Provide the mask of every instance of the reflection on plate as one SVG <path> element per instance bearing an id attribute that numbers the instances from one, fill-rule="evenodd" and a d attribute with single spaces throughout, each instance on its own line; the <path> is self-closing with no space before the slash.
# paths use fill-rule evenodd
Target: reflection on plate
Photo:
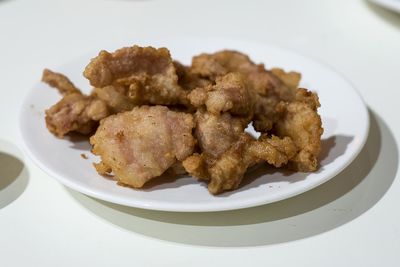
<path id="1" fill-rule="evenodd" d="M 185 176 L 158 184 L 156 181 L 141 191 L 116 185 L 115 181 L 98 175 L 91 163 L 99 160 L 90 153 L 90 146 L 87 140 L 77 136 L 59 140 L 47 131 L 44 121 L 44 110 L 61 98 L 55 90 L 39 83 L 32 88 L 23 103 L 20 116 L 20 129 L 26 152 L 45 172 L 54 177 L 66 186 L 90 196 L 119 204 L 148 209 L 171 211 L 215 211 L 236 209 L 260 205 L 277 201 L 305 192 L 325 182 L 343 170 L 358 154 L 365 142 L 368 133 L 369 123 L 367 110 L 360 96 L 346 80 L 328 68 L 307 58 L 286 50 L 269 45 L 221 39 L 176 39 L 142 42 L 131 42 L 107 48 L 111 50 L 136 43 L 140 45 L 165 46 L 169 48 L 173 57 L 189 65 L 191 56 L 202 52 L 212 52 L 226 48 L 239 50 L 247 54 L 257 62 L 265 63 L 267 68 L 278 66 L 288 70 L 294 70 L 302 73 L 302 86 L 318 92 L 321 104 L 320 112 L 325 130 L 322 140 L 321 167 L 316 173 L 295 173 L 262 167 L 249 172 L 238 190 L 213 197 L 208 191 L 205 184 L 200 183 L 191 177 Z M 55 70 L 64 73 L 80 88 L 89 90 L 90 86 L 81 73 L 91 57 L 96 56 L 97 50 Z M 89 159 L 84 159 L 81 154 L 87 155 Z"/>

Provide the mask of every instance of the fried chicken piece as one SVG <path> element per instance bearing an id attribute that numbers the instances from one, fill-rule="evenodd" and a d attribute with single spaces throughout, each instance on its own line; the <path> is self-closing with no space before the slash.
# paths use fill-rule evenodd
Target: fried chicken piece
<path id="1" fill-rule="evenodd" d="M 208 157 L 204 154 L 194 153 L 194 154 L 186 158 L 182 163 L 183 166 L 187 173 L 194 177 L 198 178 L 198 179 L 207 181 L 210 180 L 210 176 L 208 170 L 208 166 L 206 157 Z"/>
<path id="2" fill-rule="evenodd" d="M 265 161 L 274 166 L 280 167 L 287 163 L 297 152 L 297 148 L 289 137 L 281 138 L 275 136 L 269 137 L 263 134 L 258 141 L 243 131 L 249 122 L 245 119 L 240 117 L 235 117 L 228 113 L 223 113 L 219 115 L 212 114 L 200 108 L 194 116 L 196 124 L 195 134 L 201 153 L 195 153 L 183 161 L 183 166 L 189 174 L 202 180 L 209 181 L 208 190 L 213 194 L 217 194 L 227 190 L 234 190 L 240 183 L 244 174 L 249 167 L 259 162 Z"/>
<path id="3" fill-rule="evenodd" d="M 225 75 L 230 72 L 240 72 L 248 81 L 249 87 L 254 94 L 254 119 L 253 117 L 254 126 L 257 131 L 266 132 L 271 129 L 279 116 L 280 109 L 279 106 L 281 101 L 289 101 L 293 99 L 300 78 L 300 74 L 295 72 L 286 73 L 280 69 L 272 69 L 272 71 L 267 71 L 263 64 L 256 64 L 250 60 L 248 56 L 236 51 L 225 50 L 211 54 L 201 54 L 192 58 L 191 72 L 214 81 L 220 76 Z"/>
<path id="4" fill-rule="evenodd" d="M 183 163 L 183 165 L 189 174 L 203 180 L 209 181 L 208 190 L 213 194 L 218 194 L 230 190 L 236 189 L 240 184 L 248 168 L 256 164 L 264 161 L 276 167 L 280 167 L 286 164 L 292 158 L 296 155 L 297 148 L 289 137 L 279 138 L 275 136 L 269 137 L 263 136 L 258 141 L 246 133 L 242 133 L 235 142 L 233 142 L 229 148 L 219 155 L 216 159 L 209 161 L 206 154 L 195 154 L 187 158 Z"/>
<path id="5" fill-rule="evenodd" d="M 45 111 L 46 116 L 45 117 L 46 125 L 50 132 L 61 138 L 66 134 L 70 132 L 77 132 L 83 134 L 89 134 L 93 132 L 97 126 L 99 120 L 108 116 L 109 112 L 107 105 L 102 101 L 91 96 L 87 96 L 80 93 L 71 93 L 66 95 L 57 103 Z"/>
<path id="6" fill-rule="evenodd" d="M 208 172 L 210 177 L 210 181 L 208 185 L 208 189 L 210 193 L 214 194 L 218 194 L 226 191 L 236 189 L 240 184 L 242 180 L 245 173 L 249 167 L 257 163 L 257 159 L 252 156 L 248 151 L 249 146 L 253 139 L 250 135 L 243 133 L 237 141 L 226 151 L 208 168 Z"/>
<path id="7" fill-rule="evenodd" d="M 228 50 L 224 50 L 211 54 L 204 53 L 192 58 L 191 72 L 215 81 L 217 77 L 225 75 L 230 72 L 238 72 L 245 76 L 249 81 L 253 90 L 262 95 L 266 95 L 272 90 L 279 94 L 282 99 L 290 98 L 293 95 L 291 89 L 286 87 L 288 86 L 272 72 L 266 70 L 263 64 L 256 64 L 246 55 L 236 51 Z M 280 74 L 279 69 L 275 69 L 276 73 Z M 290 73 L 294 75 L 301 75 L 297 73 Z"/>
<path id="8" fill-rule="evenodd" d="M 208 86 L 213 84 L 210 80 L 203 78 L 200 77 L 200 75 L 193 73 L 190 69 L 190 68 L 175 60 L 174 59 L 173 63 L 175 67 L 178 78 L 178 84 L 185 90 L 191 91 L 192 90 L 196 88 L 202 88 Z"/>
<path id="9" fill-rule="evenodd" d="M 119 112 L 128 111 L 132 110 L 135 106 L 135 101 L 131 98 L 126 95 L 126 89 L 122 86 L 107 86 L 100 88 L 94 88 L 92 94 L 106 103 L 110 109 L 112 114 L 119 113 Z"/>
<path id="10" fill-rule="evenodd" d="M 252 155 L 254 158 L 265 161 L 265 162 L 278 168 L 284 166 L 291 159 L 295 156 L 298 150 L 291 138 L 287 137 L 280 138 L 273 135 L 270 137 L 266 135 L 262 135 L 257 141 L 252 141 L 248 149 L 248 153 Z"/>
<path id="11" fill-rule="evenodd" d="M 204 105 L 206 106 L 208 112 L 218 115 L 222 112 L 228 112 L 235 115 L 240 115 L 252 117 L 254 104 L 253 103 L 254 98 L 249 90 L 245 78 L 239 73 L 230 73 L 216 78 L 216 84 L 205 87 L 195 89 L 191 91 L 188 97 L 192 105 L 198 108 Z"/>
<path id="12" fill-rule="evenodd" d="M 213 194 L 217 194 L 238 188 L 248 168 L 256 164 L 264 161 L 276 167 L 280 167 L 287 163 L 296 153 L 297 149 L 292 140 L 288 137 L 282 138 L 282 139 L 275 136 L 269 137 L 263 137 L 257 140 L 245 133 L 241 135 L 238 141 L 231 146 L 231 148 L 221 155 L 208 170 L 210 177 L 210 182 L 208 185 L 208 190 Z"/>
<path id="13" fill-rule="evenodd" d="M 178 85 L 178 77 L 168 49 L 164 48 L 142 47 L 134 46 L 119 49 L 112 53 L 105 51 L 101 51 L 98 56 L 92 59 L 85 69 L 84 76 L 89 80 L 91 85 L 98 88 L 114 85 L 125 86 L 128 96 L 134 96 L 137 104 L 154 104 L 158 105 L 187 104 L 186 96 L 187 92 Z"/>
<path id="14" fill-rule="evenodd" d="M 90 138 L 90 142 L 93 146 L 92 152 L 101 157 L 101 163 L 96 168 L 101 174 L 106 173 L 113 173 L 115 177 L 120 183 L 137 188 L 142 187 L 146 182 L 155 177 L 159 176 L 172 166 L 174 166 L 175 172 L 179 166 L 174 165 L 179 161 L 183 161 L 187 157 L 193 153 L 195 141 L 192 135 L 192 131 L 194 124 L 192 115 L 178 112 L 171 111 L 165 106 L 143 106 L 136 107 L 131 111 L 125 112 L 110 116 L 101 121 L 98 129 L 95 134 Z"/>
<path id="15" fill-rule="evenodd" d="M 93 96 L 86 96 L 64 75 L 45 69 L 43 72 L 42 80 L 58 90 L 64 97 L 57 103 L 45 111 L 46 116 L 45 117 L 46 125 L 50 132 L 61 138 L 66 134 L 70 132 L 77 132 L 83 134 L 89 134 L 93 132 L 97 126 L 99 120 L 109 115 L 110 114 L 109 109 L 105 102 Z"/>
<path id="16" fill-rule="evenodd" d="M 226 151 L 239 139 L 248 123 L 245 119 L 234 117 L 228 113 L 224 113 L 220 115 L 215 115 L 208 112 L 200 107 L 194 115 L 194 119 L 196 124 L 194 134 L 201 153 L 196 153 L 189 157 L 183 162 L 183 166 L 189 174 L 200 179 L 206 180 L 210 179 L 208 168 Z"/>
<path id="17" fill-rule="evenodd" d="M 44 69 L 43 72 L 42 77 L 42 81 L 55 88 L 61 93 L 59 94 L 65 95 L 73 93 L 80 93 L 80 90 L 64 75 L 63 74 L 54 72 L 48 69 Z"/>
<path id="18" fill-rule="evenodd" d="M 288 167 L 293 170 L 307 172 L 315 171 L 318 166 L 318 157 L 320 150 L 321 136 L 323 132 L 321 119 L 317 112 L 317 108 L 320 106 L 317 94 L 311 92 L 304 89 L 298 89 L 295 100 L 286 104 L 283 116 L 277 121 L 273 131 L 279 136 L 288 136 L 293 140 L 298 150 L 297 154 L 289 161 Z"/>
<path id="19" fill-rule="evenodd" d="M 293 92 L 298 88 L 301 78 L 301 74 L 297 72 L 285 72 L 283 69 L 279 68 L 272 68 L 271 71 L 274 75 L 278 77 L 289 89 L 289 94 L 286 98 L 287 101 L 287 98 L 293 98 Z"/>
<path id="20" fill-rule="evenodd" d="M 286 165 L 295 170 L 304 171 L 316 171 L 320 146 L 320 140 L 323 130 L 317 110 L 319 106 L 318 96 L 304 89 L 297 89 L 301 76 L 295 72 L 286 72 L 278 68 L 266 70 L 263 64 L 254 64 L 247 55 L 234 51 L 225 50 L 212 54 L 202 54 L 193 58 L 192 65 L 188 67 L 172 59 L 167 48 L 142 47 L 135 46 L 119 49 L 112 53 L 103 51 L 86 66 L 84 75 L 95 88 L 90 96 L 83 95 L 64 75 L 47 70 L 43 72 L 43 81 L 56 88 L 65 97 L 46 112 L 46 123 L 50 131 L 60 137 L 72 131 L 88 134 L 93 132 L 101 121 L 95 135 L 90 138 L 93 153 L 101 157 L 101 161 L 94 165 L 99 174 L 113 175 L 120 184 L 139 188 L 153 178 L 167 174 L 175 176 L 186 172 L 208 183 L 208 189 L 213 195 L 235 189 L 239 186 L 248 168 L 258 163 L 265 162 L 278 168 Z M 257 140 L 243 131 L 252 120 L 255 129 L 263 133 Z M 169 105 L 169 109 L 163 106 L 138 106 L 149 105 Z"/>
<path id="21" fill-rule="evenodd" d="M 202 109 L 199 109 L 194 116 L 196 124 L 195 132 L 195 136 L 198 141 L 198 144 L 202 152 L 210 158 L 217 158 L 230 147 L 233 143 L 237 141 L 247 125 L 248 122 L 242 118 L 234 117 L 228 113 L 224 113 L 218 116 L 207 112 Z"/>
<path id="22" fill-rule="evenodd" d="M 274 78 L 272 80 L 276 81 L 269 86 L 267 85 L 264 87 L 260 86 L 260 88 L 274 88 L 264 91 L 267 93 L 265 94 L 258 93 L 255 103 L 255 114 L 253 120 L 253 125 L 256 130 L 262 132 L 267 132 L 273 128 L 273 126 L 281 116 L 284 109 L 284 102 L 291 101 L 294 99 L 301 76 L 298 72 L 284 72 L 282 69 L 274 68 L 270 71 L 283 82 L 284 86 Z M 253 77 L 253 79 L 257 80 L 256 76 L 265 76 L 262 74 L 260 75 L 256 73 Z M 269 84 L 266 81 L 265 84 Z"/>

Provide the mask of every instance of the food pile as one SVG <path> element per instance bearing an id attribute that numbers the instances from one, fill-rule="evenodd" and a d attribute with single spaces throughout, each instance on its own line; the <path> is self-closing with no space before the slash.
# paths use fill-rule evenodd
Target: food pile
<path id="1" fill-rule="evenodd" d="M 317 171 L 321 137 L 323 130 L 317 109 L 320 105 L 317 94 L 298 87 L 301 75 L 295 72 L 286 72 L 278 68 L 267 70 L 263 64 L 256 64 L 246 55 L 236 51 L 225 50 L 210 54 L 204 53 L 193 57 L 191 65 L 186 66 L 172 59 L 168 49 L 135 46 L 119 49 L 112 53 L 101 51 L 86 67 L 83 74 L 94 88 L 89 95 L 83 94 L 66 76 L 44 69 L 42 80 L 59 91 L 63 96 L 61 100 L 47 110 L 45 118 L 48 130 L 60 138 L 74 132 L 90 136 L 93 153 L 101 158 L 101 162 L 93 164 L 99 174 L 113 176 L 122 185 L 141 188 L 149 181 L 166 173 L 173 175 L 188 174 L 208 183 L 208 189 L 213 195 L 238 188 L 248 168 L 263 163 L 279 168 L 284 167 L 294 171 L 307 172 Z M 247 133 L 245 128 L 250 124 L 260 133 L 258 139 Z"/>

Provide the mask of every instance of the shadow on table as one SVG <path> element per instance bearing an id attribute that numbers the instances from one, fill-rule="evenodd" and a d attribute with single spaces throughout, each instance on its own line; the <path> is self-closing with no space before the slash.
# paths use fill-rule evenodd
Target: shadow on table
<path id="1" fill-rule="evenodd" d="M 0 0 L 0 5 L 4 3 L 11 2 L 11 0 Z"/>
<path id="2" fill-rule="evenodd" d="M 202 246 L 229 247 L 258 246 L 274 244 L 307 238 L 336 228 L 357 218 L 376 204 L 389 188 L 395 178 L 398 166 L 398 148 L 394 138 L 389 128 L 379 116 L 370 111 L 370 132 L 365 146 L 354 162 L 338 175 L 326 183 L 308 192 L 286 200 L 262 206 L 234 211 L 199 213 L 185 213 L 150 211 L 122 206 L 91 198 L 71 190 L 67 189 L 72 196 L 92 213 L 108 222 L 129 232 L 134 233 L 161 240 L 179 243 Z"/>
<path id="3" fill-rule="evenodd" d="M 29 178 L 28 172 L 23 163 L 18 157 L 22 157 L 22 153 L 15 146 L 8 142 L 0 140 L 0 209 L 1 209 L 7 206 L 17 199 L 25 190 L 28 184 Z"/>
<path id="4" fill-rule="evenodd" d="M 368 7 L 371 10 L 380 17 L 387 22 L 394 26 L 395 28 L 400 29 L 400 14 L 376 4 L 369 1 L 364 1 L 365 3 Z"/>

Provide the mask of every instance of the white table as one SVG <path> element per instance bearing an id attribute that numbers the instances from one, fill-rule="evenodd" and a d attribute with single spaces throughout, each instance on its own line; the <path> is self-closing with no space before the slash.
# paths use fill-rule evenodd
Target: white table
<path id="1" fill-rule="evenodd" d="M 0 0 L 0 191 L 0 266 L 224 266 L 400 266 L 400 185 L 398 145 L 400 138 L 399 108 L 400 88 L 400 16 L 363 1 L 182 1 L 150 0 L 146 1 L 108 0 L 55 1 L 45 0 Z M 99 201 L 68 189 L 44 173 L 21 153 L 17 126 L 19 105 L 26 92 L 38 81 L 44 67 L 55 67 L 114 40 L 137 39 L 156 36 L 220 36 L 276 44 L 315 58 L 332 66 L 343 74 L 358 88 L 369 107 L 371 118 L 370 136 L 360 156 L 342 173 L 327 183 L 302 195 L 270 205 L 230 212 L 193 214 L 159 212 L 128 208 Z"/>

